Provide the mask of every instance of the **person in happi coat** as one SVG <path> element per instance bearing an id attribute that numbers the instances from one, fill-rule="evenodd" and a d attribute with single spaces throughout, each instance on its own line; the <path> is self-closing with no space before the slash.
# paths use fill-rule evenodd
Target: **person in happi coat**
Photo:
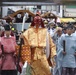
<path id="1" fill-rule="evenodd" d="M 1 47 L 0 51 L 2 56 L 2 60 L 1 69 L 1 75 L 17 75 L 16 66 L 15 54 L 15 50 L 16 42 L 15 37 L 10 35 L 11 31 L 10 27 L 11 26 L 8 25 L 4 26 L 5 30 L 4 36 L 1 37 L 0 45 Z M 2 47 L 3 45 L 3 49 Z"/>
<path id="2" fill-rule="evenodd" d="M 71 25 L 67 27 L 67 32 L 63 37 L 62 35 L 60 39 L 59 40 L 59 44 L 58 44 L 59 46 L 58 51 L 59 49 L 58 56 L 57 54 L 58 57 L 59 62 L 60 60 L 60 65 L 58 65 L 62 67 L 61 74 L 62 75 L 76 75 L 76 35 L 75 37 L 72 31 L 73 31 L 72 28 L 73 30 L 73 25 L 72 27 Z M 65 47 L 63 41 L 65 40 Z"/>
<path id="3" fill-rule="evenodd" d="M 31 24 L 31 27 L 28 29 L 23 33 L 23 38 L 24 36 L 27 40 L 31 48 L 31 64 L 30 62 L 32 69 L 32 75 L 51 75 L 48 62 L 47 59 L 49 56 L 50 54 L 50 58 L 52 61 L 52 62 L 53 67 L 55 63 L 54 58 L 56 55 L 56 48 L 55 44 L 54 44 L 52 39 L 48 33 L 48 31 L 44 26 L 44 24 L 41 17 L 37 14 L 36 15 L 33 20 Z"/>

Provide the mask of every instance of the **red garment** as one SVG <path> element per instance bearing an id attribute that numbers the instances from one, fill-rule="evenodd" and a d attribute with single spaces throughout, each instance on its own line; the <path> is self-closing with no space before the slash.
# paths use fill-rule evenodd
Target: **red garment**
<path id="1" fill-rule="evenodd" d="M 3 70 L 12 70 L 16 69 L 15 60 L 14 54 L 15 52 L 16 41 L 14 36 L 12 36 L 8 38 L 6 37 L 1 37 L 1 44 L 3 45 L 4 49 L 4 54 L 5 52 L 4 57 L 2 63 L 3 64 L 2 69 Z"/>

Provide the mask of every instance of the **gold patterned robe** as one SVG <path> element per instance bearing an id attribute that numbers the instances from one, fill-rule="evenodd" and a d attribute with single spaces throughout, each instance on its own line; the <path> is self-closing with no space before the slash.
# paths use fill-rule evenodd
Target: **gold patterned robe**
<path id="1" fill-rule="evenodd" d="M 36 29 L 37 28 L 32 27 L 30 28 L 23 33 L 23 35 L 28 41 L 29 45 L 30 45 L 33 52 L 32 56 L 33 54 L 33 58 L 31 64 L 33 70 L 32 75 L 51 75 L 50 72 L 49 68 L 49 64 L 48 64 L 45 52 L 46 45 L 46 41 L 47 29 L 45 28 L 39 28 L 37 32 Z M 49 35 L 49 41 L 51 53 L 51 58 L 53 58 L 56 54 L 56 47 L 52 40 L 52 39 Z"/>

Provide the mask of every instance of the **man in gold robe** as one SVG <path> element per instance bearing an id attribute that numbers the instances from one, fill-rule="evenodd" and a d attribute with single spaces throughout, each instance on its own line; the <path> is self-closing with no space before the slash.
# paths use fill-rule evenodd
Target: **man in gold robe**
<path id="1" fill-rule="evenodd" d="M 31 64 L 30 62 L 32 69 L 32 75 L 51 75 L 48 62 L 47 60 L 46 53 L 50 55 L 50 58 L 52 62 L 52 66 L 54 63 L 54 61 L 53 60 L 56 55 L 56 48 L 55 44 L 54 44 L 52 39 L 48 33 L 48 31 L 47 30 L 44 26 L 43 22 L 41 17 L 37 14 L 34 18 L 32 24 L 31 22 L 31 27 L 28 29 L 23 33 L 23 38 L 24 36 L 27 40 L 31 48 Z M 46 48 L 47 44 L 47 41 L 50 41 L 48 42 L 49 48 L 49 53 Z M 46 39 L 48 38 L 50 40 L 48 40 Z M 47 38 L 47 34 L 48 34 L 48 36 Z"/>

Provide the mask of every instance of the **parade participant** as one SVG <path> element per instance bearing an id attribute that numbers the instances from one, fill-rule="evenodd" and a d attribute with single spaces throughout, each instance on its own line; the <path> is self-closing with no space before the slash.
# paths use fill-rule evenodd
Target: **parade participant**
<path id="1" fill-rule="evenodd" d="M 58 54 L 58 42 L 62 34 L 62 28 L 61 27 L 57 27 L 55 33 L 53 37 L 54 42 L 56 45 L 56 50 Z M 56 64 L 56 65 L 54 69 L 54 75 L 60 75 L 58 67 L 59 63 L 58 62 L 57 57 L 55 58 Z"/>
<path id="2" fill-rule="evenodd" d="M 73 27 L 72 26 L 68 26 L 67 29 L 67 33 L 63 36 L 60 38 L 59 43 L 59 49 L 58 47 L 59 51 L 58 53 L 57 57 L 58 55 L 58 59 L 60 62 L 59 66 L 60 64 L 62 68 L 62 69 L 61 73 L 62 71 L 61 75 L 76 75 L 76 70 L 75 72 L 76 66 L 76 55 L 75 57 L 76 53 L 76 37 L 74 36 L 72 30 L 73 32 Z M 65 41 L 65 47 L 63 42 L 63 41 Z"/>
<path id="3" fill-rule="evenodd" d="M 56 62 L 51 59 L 54 59 L 54 58 L 56 54 L 56 48 L 55 44 L 54 44 L 52 39 L 48 33 L 47 29 L 44 27 L 44 24 L 41 17 L 37 14 L 34 18 L 30 28 L 26 30 L 23 34 L 23 38 L 24 36 L 28 41 L 31 48 L 31 63 L 32 71 L 32 75 L 51 75 L 48 62 L 46 56 L 48 57 L 49 52 L 50 52 L 51 52 L 50 56 L 50 60 L 52 60 L 53 63 L 52 64 L 54 67 L 54 62 Z M 48 45 L 49 45 L 49 51 L 48 50 L 46 47 Z M 48 41 L 50 43 L 47 44 Z"/>
<path id="4" fill-rule="evenodd" d="M 3 28 L 5 28 L 4 36 L 1 37 L 1 42 L 0 40 L 2 54 L 2 58 L 1 71 L 1 75 L 17 75 L 17 74 L 16 71 L 17 73 L 16 69 L 16 65 L 15 62 L 16 64 L 15 59 L 15 50 L 16 42 L 15 37 L 10 35 L 11 31 L 10 27 L 11 26 L 7 25 Z"/>
<path id="5" fill-rule="evenodd" d="M 53 38 L 54 42 L 56 45 L 56 47 L 58 43 L 58 39 L 61 37 L 62 33 L 62 28 L 61 27 L 57 27 L 54 34 Z"/>
<path id="6" fill-rule="evenodd" d="M 1 36 L 1 37 L 4 36 L 5 31 L 3 29 Z M 14 34 L 10 29 L 10 35 L 13 36 L 14 36 Z M 7 23 L 4 27 L 7 25 L 8 25 Z"/>
<path id="7" fill-rule="evenodd" d="M 51 36 L 52 37 L 53 37 L 55 32 L 56 26 L 54 22 L 49 22 L 48 26 L 49 24 L 49 32 Z"/>

